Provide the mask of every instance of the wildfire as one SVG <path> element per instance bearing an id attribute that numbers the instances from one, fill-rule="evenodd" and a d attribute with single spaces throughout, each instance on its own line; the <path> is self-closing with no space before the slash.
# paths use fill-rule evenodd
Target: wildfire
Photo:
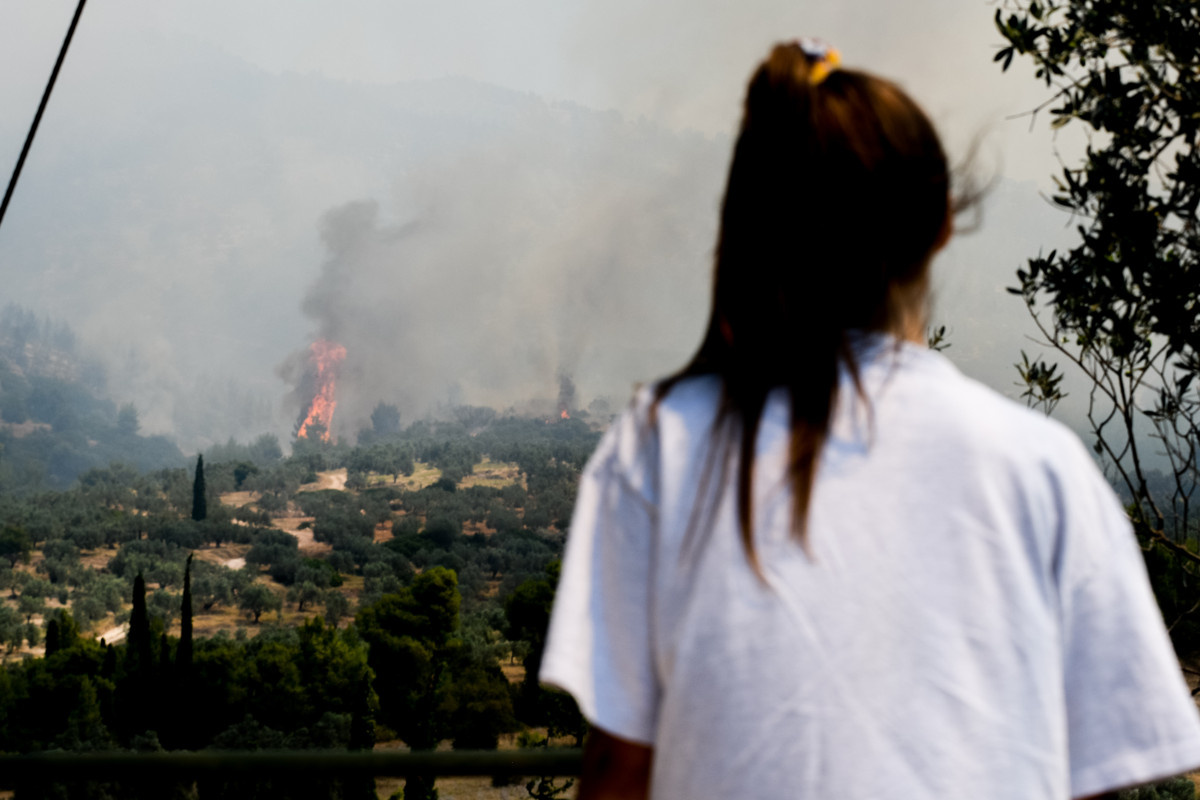
<path id="1" fill-rule="evenodd" d="M 297 437 L 308 438 L 308 429 L 310 425 L 317 424 L 324 428 L 321 434 L 322 441 L 330 441 L 332 417 L 337 405 L 335 389 L 337 366 L 346 356 L 346 348 L 340 345 L 323 339 L 319 339 L 310 345 L 310 363 L 315 370 L 314 383 L 314 394 L 308 410 L 297 431 Z"/>
<path id="2" fill-rule="evenodd" d="M 559 387 L 558 400 L 558 408 L 560 412 L 560 420 L 570 420 L 569 409 L 575 405 L 576 397 L 576 387 L 569 373 L 564 370 L 560 370 L 558 376 Z"/>

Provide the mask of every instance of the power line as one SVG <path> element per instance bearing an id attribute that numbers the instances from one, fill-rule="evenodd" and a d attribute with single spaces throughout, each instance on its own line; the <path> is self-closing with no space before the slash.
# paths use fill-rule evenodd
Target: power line
<path id="1" fill-rule="evenodd" d="M 2 224 L 5 214 L 40 122 L 81 16 L 86 0 L 79 0 L 76 10 L 64 40 L 57 59 L 12 174 L 2 201 L 0 201 L 0 224 Z"/>

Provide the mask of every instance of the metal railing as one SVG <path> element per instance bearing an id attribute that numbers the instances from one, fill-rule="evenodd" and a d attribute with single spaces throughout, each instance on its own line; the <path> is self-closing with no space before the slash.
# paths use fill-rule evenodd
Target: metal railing
<path id="1" fill-rule="evenodd" d="M 325 778 L 491 776 L 578 776 L 582 762 L 582 751 L 574 748 L 484 751 L 376 751 L 358 752 L 336 751 L 220 751 L 140 753 L 120 752 L 75 753 L 57 752 L 22 755 L 0 755 L 0 790 L 41 782 L 153 780 L 192 780 L 204 778 L 245 779 L 297 778 L 307 776 Z"/>

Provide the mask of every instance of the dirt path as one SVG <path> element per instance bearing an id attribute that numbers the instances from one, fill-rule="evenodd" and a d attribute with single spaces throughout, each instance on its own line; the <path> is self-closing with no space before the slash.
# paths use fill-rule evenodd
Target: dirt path
<path id="1" fill-rule="evenodd" d="M 116 644 L 125 639 L 127 632 L 127 625 L 122 625 L 110 629 L 102 633 L 99 638 L 103 639 L 108 644 Z"/>
<path id="2" fill-rule="evenodd" d="M 297 539 L 299 549 L 304 552 L 329 552 L 331 548 L 328 544 L 316 543 L 310 526 L 315 519 L 311 517 L 277 517 L 272 520 L 273 527 L 290 534 Z"/>
<path id="3" fill-rule="evenodd" d="M 344 491 L 347 478 L 347 468 L 319 473 L 318 488 L 322 490 L 330 489 Z"/>

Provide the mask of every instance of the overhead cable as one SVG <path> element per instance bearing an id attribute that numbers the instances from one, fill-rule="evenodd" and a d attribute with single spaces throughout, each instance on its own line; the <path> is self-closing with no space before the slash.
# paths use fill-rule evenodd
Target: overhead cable
<path id="1" fill-rule="evenodd" d="M 81 16 L 86 0 L 79 0 L 77 7 L 37 110 L 12 174 L 3 198 L 0 202 L 0 225 L 2 225 L 5 214 L 40 122 Z"/>

